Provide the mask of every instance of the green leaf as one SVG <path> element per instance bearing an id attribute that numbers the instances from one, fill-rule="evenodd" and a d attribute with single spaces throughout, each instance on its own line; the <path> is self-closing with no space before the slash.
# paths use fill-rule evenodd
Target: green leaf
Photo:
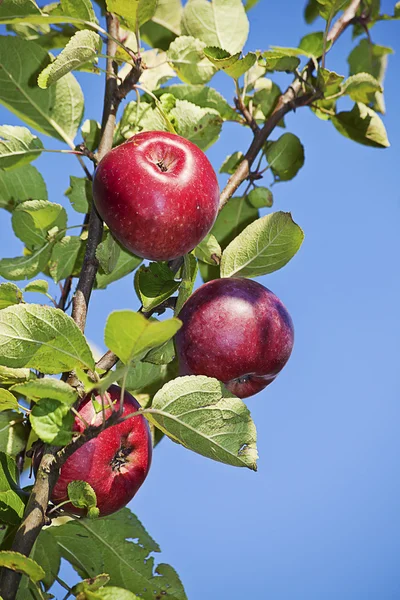
<path id="1" fill-rule="evenodd" d="M 318 100 L 313 103 L 311 109 L 321 120 L 329 120 L 335 112 L 336 100 L 328 97 L 340 94 L 344 77 L 333 71 L 330 71 L 326 69 L 320 68 L 318 72 L 318 78 L 314 80 L 315 85 L 322 90 L 326 99 Z"/>
<path id="2" fill-rule="evenodd" d="M 159 0 L 157 4 L 156 10 L 151 20 L 144 24 L 141 28 L 141 36 L 142 40 L 152 47 L 167 50 L 170 44 L 181 32 L 181 23 L 182 9 L 181 0 Z"/>
<path id="3" fill-rule="evenodd" d="M 68 497 L 71 502 L 75 507 L 87 509 L 87 514 L 89 518 L 95 518 L 99 516 L 99 510 L 97 507 L 97 501 L 96 494 L 92 487 L 85 481 L 76 480 L 69 483 L 67 487 Z"/>
<path id="4" fill-rule="evenodd" d="M 211 108 L 217 111 L 223 120 L 229 120 L 236 121 L 240 118 L 233 108 L 228 103 L 222 95 L 216 89 L 202 85 L 197 85 L 175 84 L 161 89 L 155 92 L 156 95 L 167 93 L 171 94 L 178 100 L 186 100 L 203 108 Z"/>
<path id="5" fill-rule="evenodd" d="M 0 519 L 1 523 L 14 524 L 19 524 L 24 512 L 25 505 L 20 495 L 17 493 L 18 489 L 19 474 L 15 460 L 10 455 L 0 452 L 0 463 L 1 467 L 0 474 Z"/>
<path id="6" fill-rule="evenodd" d="M 215 73 L 215 69 L 213 65 L 205 56 L 204 51 L 206 44 L 199 39 L 189 36 L 180 36 L 172 42 L 167 52 L 167 59 L 172 65 L 180 79 L 186 83 L 195 84 L 207 83 Z"/>
<path id="7" fill-rule="evenodd" d="M 15 304 L 19 304 L 23 299 L 22 293 L 20 289 L 14 284 L 8 282 L 0 284 L 0 310 L 7 307 Z"/>
<path id="8" fill-rule="evenodd" d="M 78 398 L 76 390 L 63 381 L 48 377 L 44 377 L 14 385 L 11 390 L 28 398 L 33 400 L 37 403 L 43 399 L 50 398 L 58 401 L 70 407 Z"/>
<path id="9" fill-rule="evenodd" d="M 92 31 L 84 29 L 75 33 L 66 46 L 57 56 L 54 61 L 47 66 L 38 76 L 38 86 L 42 89 L 46 89 L 71 71 L 76 70 L 87 63 L 93 61 L 101 47 L 102 41 L 99 35 Z"/>
<path id="10" fill-rule="evenodd" d="M 80 19 L 92 22 L 97 24 L 97 21 L 91 1 L 92 0 L 61 0 L 61 6 L 63 14 Z"/>
<path id="11" fill-rule="evenodd" d="M 101 126 L 97 121 L 93 120 L 85 120 L 81 127 L 81 131 L 84 142 L 89 151 L 95 151 L 98 147 L 100 141 L 101 133 Z M 84 181 L 86 181 L 89 183 L 86 177 Z"/>
<path id="12" fill-rule="evenodd" d="M 135 32 L 137 27 L 142 25 L 152 18 L 155 13 L 157 4 L 157 0 L 131 0 L 127 3 L 126 0 L 106 0 L 107 10 L 117 15 L 120 19 L 125 27 Z"/>
<path id="13" fill-rule="evenodd" d="M 41 15 L 41 11 L 34 0 L 3 0 L 1 7 L 1 13 L 3 17 L 22 16 L 33 14 Z"/>
<path id="14" fill-rule="evenodd" d="M 176 106 L 169 112 L 169 117 L 177 133 L 196 144 L 201 150 L 205 151 L 218 140 L 221 130 L 223 121 L 218 113 L 214 109 L 208 108 L 202 108 L 185 100 L 176 100 Z"/>
<path id="15" fill-rule="evenodd" d="M 371 99 L 371 94 L 374 94 L 378 92 L 384 92 L 380 84 L 373 76 L 368 73 L 357 73 L 357 74 L 350 76 L 344 83 L 342 87 L 344 93 L 350 96 L 350 98 L 356 102 L 361 102 L 365 104 L 369 103 Z"/>
<path id="16" fill-rule="evenodd" d="M 214 460 L 235 466 L 247 467 L 256 471 L 257 452 L 256 447 L 256 430 L 248 409 L 242 401 L 228 391 L 222 383 L 214 379 L 203 376 L 189 376 L 178 378 L 166 384 L 154 396 L 152 404 L 152 413 L 146 416 L 169 437 L 189 449 Z"/>
<path id="17" fill-rule="evenodd" d="M 41 579 L 47 591 L 51 588 L 59 571 L 61 558 L 58 546 L 53 537 L 46 529 L 41 531 L 35 543 L 31 556 L 43 569 L 46 575 Z"/>
<path id="18" fill-rule="evenodd" d="M 35 167 L 31 165 L 24 165 L 23 167 L 17 168 L 7 171 L 0 171 L 0 207 L 10 211 L 10 212 L 21 202 L 34 198 L 47 200 L 47 189 L 43 177 Z"/>
<path id="19" fill-rule="evenodd" d="M 232 55 L 224 49 L 212 46 L 204 48 L 204 53 L 207 58 L 213 63 L 216 68 L 224 70 L 231 66 L 239 60 L 241 53 L 240 51 Z"/>
<path id="20" fill-rule="evenodd" d="M 195 257 L 192 253 L 184 255 L 184 263 L 182 269 L 182 279 L 176 304 L 174 314 L 178 315 L 183 305 L 192 293 L 196 279 L 198 271 L 198 263 Z"/>
<path id="21" fill-rule="evenodd" d="M 72 176 L 70 176 L 70 186 L 65 193 L 74 209 L 78 212 L 85 214 L 89 212 L 92 201 L 92 184 L 87 178 L 83 178 Z"/>
<path id="22" fill-rule="evenodd" d="M 59 230 L 65 230 L 67 223 L 67 215 L 65 210 L 61 205 L 44 200 L 32 200 L 23 202 L 16 207 L 12 215 L 12 223 L 15 234 L 24 242 L 28 249 L 32 250 L 43 246 L 48 241 L 48 232 L 56 226 Z"/>
<path id="23" fill-rule="evenodd" d="M 86 590 L 85 597 L 86 600 L 116 600 L 114 599 L 123 600 L 140 600 L 139 596 L 138 596 L 127 590 L 119 587 L 112 586 L 108 586 L 100 589 L 95 592 L 87 591 Z"/>
<path id="24" fill-rule="evenodd" d="M 66 278 L 75 272 L 75 266 L 81 249 L 83 244 L 79 236 L 67 236 L 55 243 L 53 247 L 49 264 L 49 272 L 51 276 L 56 283 Z"/>
<path id="25" fill-rule="evenodd" d="M 151 91 L 158 88 L 163 84 L 173 77 L 175 77 L 175 72 L 167 62 L 167 54 L 164 52 L 160 52 L 156 49 L 145 51 L 142 55 L 142 59 L 147 68 L 144 71 L 140 78 L 140 82 L 147 90 Z"/>
<path id="26" fill-rule="evenodd" d="M 194 250 L 195 256 L 200 260 L 206 263 L 213 265 L 219 265 L 221 257 L 222 251 L 220 246 L 214 235 L 208 234 L 200 243 Z"/>
<path id="27" fill-rule="evenodd" d="M 49 243 L 31 253 L 28 250 L 25 255 L 21 257 L 0 259 L 0 275 L 6 279 L 11 280 L 18 280 L 29 279 L 35 276 L 46 267 L 51 253 L 51 245 Z"/>
<path id="28" fill-rule="evenodd" d="M 26 285 L 24 289 L 25 292 L 41 293 L 42 294 L 47 295 L 49 286 L 48 282 L 44 280 L 34 280 Z"/>
<path id="29" fill-rule="evenodd" d="M 20 413 L 17 400 L 13 394 L 9 391 L 0 387 L 0 411 L 9 410 L 15 410 Z"/>
<path id="30" fill-rule="evenodd" d="M 216 238 L 223 249 L 246 227 L 251 223 L 257 219 L 259 215 L 258 210 L 251 205 L 246 196 L 232 197 L 219 214 L 211 232 Z"/>
<path id="31" fill-rule="evenodd" d="M 353 49 L 348 58 L 350 75 L 354 75 L 358 73 L 368 73 L 374 77 L 382 86 L 383 84 L 389 54 L 394 53 L 391 48 L 369 43 L 368 39 L 362 39 L 358 45 Z M 373 108 L 377 111 L 383 113 L 385 112 L 385 107 L 383 95 L 380 91 L 370 93 L 368 104 L 371 103 Z"/>
<path id="32" fill-rule="evenodd" d="M 244 157 L 243 152 L 237 151 L 232 154 L 226 157 L 219 170 L 220 173 L 224 173 L 233 174 L 236 170 L 239 165 L 242 161 Z"/>
<path id="33" fill-rule="evenodd" d="M 77 596 L 80 592 L 84 592 L 88 590 L 91 591 L 95 591 L 101 588 L 107 584 L 110 580 L 109 575 L 104 573 L 90 579 L 86 579 L 77 584 L 72 588 L 73 594 Z"/>
<path id="34" fill-rule="evenodd" d="M 38 73 L 51 61 L 47 52 L 37 44 L 11 36 L 0 36 L 0 101 L 12 112 L 30 126 L 43 133 L 71 143 L 81 122 L 84 101 L 80 86 L 71 73 L 67 75 L 50 88 L 46 90 L 42 90 L 31 82 L 36 80 Z M 15 56 L 24 56 L 24 61 L 16 61 Z"/>
<path id="35" fill-rule="evenodd" d="M 182 324 L 178 319 L 173 318 L 160 322 L 149 321 L 142 315 L 133 311 L 126 310 L 112 312 L 108 317 L 105 329 L 105 345 L 120 358 L 123 363 L 127 364 L 150 349 L 161 345 L 174 336 Z"/>
<path id="36" fill-rule="evenodd" d="M 294 178 L 297 173 L 304 163 L 304 148 L 298 137 L 291 133 L 285 133 L 276 141 L 268 144 L 265 154 L 273 174 L 282 181 L 286 181 Z"/>
<path id="37" fill-rule="evenodd" d="M 143 361 L 157 365 L 165 365 L 173 361 L 175 357 L 175 349 L 173 339 L 170 339 L 162 345 L 158 347 L 151 350 L 144 356 Z"/>
<path id="38" fill-rule="evenodd" d="M 120 246 L 113 237 L 110 232 L 108 232 L 104 241 L 99 244 L 96 250 L 96 257 L 102 270 L 107 274 L 111 273 L 115 267 L 117 263 L 119 257 L 120 251 Z"/>
<path id="39" fill-rule="evenodd" d="M 312 24 L 315 20 L 319 15 L 319 9 L 318 0 L 308 0 L 307 4 L 304 11 L 304 17 L 307 24 Z"/>
<path id="40" fill-rule="evenodd" d="M 277 71 L 292 72 L 296 70 L 300 63 L 300 59 L 295 56 L 289 56 L 283 51 L 284 49 L 266 51 L 262 53 L 262 58 L 266 60 L 265 65 L 268 71 Z"/>
<path id="41" fill-rule="evenodd" d="M 321 17 L 328 21 L 330 21 L 339 11 L 343 9 L 349 4 L 350 0 L 317 0 L 318 4 L 318 10 Z"/>
<path id="42" fill-rule="evenodd" d="M 273 197 L 272 193 L 268 188 L 264 187 L 256 187 L 249 192 L 248 196 L 248 200 L 254 208 L 272 207 L 273 203 Z"/>
<path id="43" fill-rule="evenodd" d="M 0 551 L 0 566 L 5 567 L 14 571 L 27 575 L 33 582 L 37 582 L 44 578 L 45 574 L 43 570 L 34 560 L 23 555 L 17 552 L 5 551 Z"/>
<path id="44" fill-rule="evenodd" d="M 239 276 L 246 277 L 256 277 L 268 274 L 282 268 L 298 252 L 304 237 L 303 231 L 292 219 L 291 214 L 279 211 L 260 218 L 250 225 L 238 236 L 231 242 L 222 255 L 221 268 L 221 277 L 228 277 Z"/>
<path id="45" fill-rule="evenodd" d="M 324 42 L 325 36 L 324 32 L 320 31 L 321 32 L 315 32 L 305 35 L 301 40 L 299 44 L 299 50 L 301 50 L 304 55 L 311 57 L 318 58 L 322 56 L 324 49 Z M 329 49 L 332 43 L 327 41 L 325 50 Z"/>
<path id="46" fill-rule="evenodd" d="M 257 57 L 255 53 L 249 52 L 242 58 L 237 61 L 231 66 L 225 69 L 225 73 L 234 79 L 237 80 L 243 75 L 256 63 Z"/>
<path id="47" fill-rule="evenodd" d="M 25 165 L 39 157 L 43 149 L 43 145 L 39 138 L 31 133 L 27 128 L 18 126 L 11 126 L 5 125 L 0 127 L 0 168 L 6 170 Z"/>
<path id="48" fill-rule="evenodd" d="M 57 541 L 63 558 L 69 561 L 82 577 L 94 577 L 103 572 L 106 565 L 111 585 L 135 590 L 136 593 L 140 593 L 143 600 L 154 600 L 155 595 L 165 595 L 167 600 L 187 600 L 181 583 L 175 571 L 168 564 L 162 564 L 154 568 L 154 558 L 149 556 L 151 552 L 159 552 L 159 547 L 147 533 L 137 518 L 126 507 L 104 519 L 71 521 L 62 525 L 48 529 Z"/>
<path id="49" fill-rule="evenodd" d="M 94 369 L 94 360 L 90 349 L 83 335 L 74 321 L 60 310 L 46 306 L 32 304 L 11 306 L 0 311 L 0 360 L 4 366 L 20 368 L 25 367 L 37 369 L 46 374 L 53 374 L 71 370 L 77 367 Z"/>
<path id="50" fill-rule="evenodd" d="M 333 124 L 338 131 L 344 136 L 364 145 L 380 148 L 385 148 L 390 146 L 385 127 L 382 121 L 376 112 L 364 104 L 360 103 L 356 103 L 351 111 L 344 111 L 331 118 Z"/>
<path id="51" fill-rule="evenodd" d="M 23 382 L 27 381 L 31 379 L 35 379 L 35 375 L 28 369 L 14 369 L 2 366 L 0 366 L 0 385 L 11 385 L 19 382 Z"/>
<path id="52" fill-rule="evenodd" d="M 153 364 L 149 362 L 137 361 L 132 364 L 129 368 L 126 380 L 126 389 L 133 393 L 139 392 L 158 381 L 162 381 L 166 366 L 162 365 Z"/>
<path id="53" fill-rule="evenodd" d="M 24 449 L 28 439 L 29 432 L 29 428 L 22 423 L 23 417 L 10 410 L 11 411 L 6 411 L 0 412 L 0 451 L 11 455 L 15 456 Z"/>
<path id="54" fill-rule="evenodd" d="M 182 33 L 192 36 L 201 40 L 208 46 L 212 46 L 221 48 L 232 54 L 241 51 L 247 39 L 249 30 L 249 23 L 243 6 L 241 0 L 213 0 L 212 3 L 205 0 L 189 0 L 184 8 L 182 19 Z"/>
<path id="55" fill-rule="evenodd" d="M 97 274 L 96 279 L 96 287 L 99 289 L 103 289 L 113 282 L 120 279 L 134 270 L 142 261 L 142 259 L 128 252 L 120 246 L 120 253 L 115 267 L 110 274 L 106 274 L 100 270 Z"/>
<path id="56" fill-rule="evenodd" d="M 30 421 L 32 428 L 38 437 L 46 443 L 62 446 L 68 444 L 72 438 L 72 427 L 74 418 L 69 406 L 57 400 L 46 398 L 34 406 L 29 416 Z"/>
<path id="57" fill-rule="evenodd" d="M 156 307 L 169 297 L 179 288 L 180 282 L 175 280 L 174 275 L 166 263 L 158 262 L 154 262 L 146 266 L 141 266 L 137 271 L 135 275 L 135 287 L 136 291 L 145 311 L 148 311 Z"/>

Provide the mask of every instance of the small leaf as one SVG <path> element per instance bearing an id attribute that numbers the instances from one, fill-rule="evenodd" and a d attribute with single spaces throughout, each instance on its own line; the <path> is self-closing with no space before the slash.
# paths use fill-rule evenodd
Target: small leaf
<path id="1" fill-rule="evenodd" d="M 184 255 L 184 264 L 182 270 L 182 281 L 179 290 L 178 298 L 176 304 L 174 314 L 178 315 L 183 305 L 192 293 L 196 279 L 198 271 L 198 263 L 195 257 L 192 253 Z"/>
<path id="2" fill-rule="evenodd" d="M 199 84 L 208 82 L 215 73 L 215 68 L 211 62 L 205 56 L 204 51 L 206 44 L 198 39 L 190 36 L 180 36 L 173 41 L 170 46 L 167 53 L 167 59 L 172 65 L 180 79 L 186 83 Z"/>
<path id="3" fill-rule="evenodd" d="M 156 0 L 135 0 L 128 2 L 124 0 L 106 0 L 107 10 L 117 15 L 120 19 L 125 27 L 135 32 L 137 27 L 139 27 L 152 18 L 156 10 L 157 3 Z"/>
<path id="4" fill-rule="evenodd" d="M 218 91 L 208 86 L 200 85 L 176 84 L 155 91 L 156 95 L 164 94 L 166 93 L 171 94 L 178 100 L 186 100 L 203 108 L 212 108 L 218 112 L 223 120 L 231 120 L 236 121 L 240 119 L 239 115 L 235 111 Z"/>
<path id="5" fill-rule="evenodd" d="M 175 349 L 173 339 L 170 339 L 162 345 L 149 351 L 143 358 L 143 362 L 151 363 L 157 365 L 164 365 L 172 362 L 175 357 Z"/>
<path id="6" fill-rule="evenodd" d="M 70 176 L 70 187 L 66 190 L 65 195 L 67 196 L 73 207 L 77 212 L 85 214 L 89 212 L 92 202 L 92 186 L 90 181 L 86 178 L 81 178 L 73 176 Z"/>
<path id="7" fill-rule="evenodd" d="M 136 291 L 145 311 L 148 311 L 156 307 L 169 297 L 179 288 L 180 282 L 175 280 L 174 275 L 166 263 L 153 263 L 146 267 L 142 265 L 137 271 L 135 277 L 135 287 Z"/>
<path id="8" fill-rule="evenodd" d="M 208 234 L 200 243 L 194 250 L 195 256 L 200 260 L 208 264 L 215 265 L 219 265 L 221 257 L 222 251 L 220 246 L 214 235 Z"/>
<path id="9" fill-rule="evenodd" d="M 9 391 L 0 387 L 0 411 L 9 410 L 15 410 L 20 413 L 17 400 L 13 394 Z"/>
<path id="10" fill-rule="evenodd" d="M 73 594 L 77 596 L 80 592 L 84 592 L 88 590 L 95 591 L 101 588 L 107 584 L 110 580 L 110 576 L 104 573 L 92 578 L 84 580 L 75 585 L 72 589 Z"/>
<path id="11" fill-rule="evenodd" d="M 44 373 L 53 374 L 71 370 L 79 366 L 90 369 L 94 369 L 94 359 L 85 338 L 74 321 L 60 310 L 49 307 L 32 304 L 11 306 L 0 311 L 0 360 L 4 366 L 20 368 L 25 367 L 37 369 Z"/>
<path id="12" fill-rule="evenodd" d="M 205 47 L 204 52 L 205 56 L 213 63 L 216 68 L 224 70 L 231 66 L 239 60 L 241 53 L 240 51 L 232 55 L 227 51 L 217 47 Z"/>
<path id="13" fill-rule="evenodd" d="M 96 280 L 96 287 L 99 289 L 104 289 L 111 283 L 121 278 L 130 273 L 140 265 L 142 261 L 142 259 L 130 253 L 120 246 L 120 253 L 115 267 L 110 274 L 106 274 L 100 271 L 97 273 Z"/>
<path id="14" fill-rule="evenodd" d="M 95 151 L 98 147 L 100 141 L 101 131 L 101 126 L 97 121 L 93 120 L 86 120 L 81 127 L 82 136 L 84 140 L 85 145 L 89 151 Z M 85 181 L 89 181 L 86 178 Z"/>
<path id="15" fill-rule="evenodd" d="M 225 69 L 225 73 L 234 79 L 237 80 L 243 75 L 256 63 L 257 57 L 255 53 L 249 52 L 242 58 L 237 61 L 231 66 Z"/>
<path id="16" fill-rule="evenodd" d="M 153 48 L 159 48 L 163 50 L 167 50 L 170 44 L 181 32 L 181 25 L 182 7 L 181 0 L 160 0 L 157 4 L 156 10 L 151 20 L 144 24 L 141 28 L 141 39 Z"/>
<path id="17" fill-rule="evenodd" d="M 280 50 L 275 50 L 273 51 L 266 51 L 262 53 L 262 57 L 266 60 L 265 64 L 268 71 L 277 71 L 292 72 L 296 70 L 300 63 L 300 59 L 295 56 L 289 56 Z"/>
<path id="18" fill-rule="evenodd" d="M 99 510 L 97 507 L 97 501 L 96 494 L 92 487 L 85 481 L 76 480 L 69 483 L 67 487 L 68 497 L 71 502 L 75 507 L 82 508 L 87 508 L 88 518 L 95 518 L 99 516 Z"/>
<path id="19" fill-rule="evenodd" d="M 19 492 L 18 482 L 19 480 L 19 472 L 14 458 L 2 451 L 0 455 L 0 520 L 2 524 L 19 524 L 24 512 L 25 504 Z M 2 417 L 6 414 L 10 415 L 12 412 L 2 413 Z M 0 389 L 0 392 L 5 391 Z M 8 451 L 10 453 L 11 447 Z"/>
<path id="20" fill-rule="evenodd" d="M 0 171 L 0 207 L 5 209 L 11 211 L 20 203 L 26 200 L 30 200 L 33 198 L 47 200 L 47 192 L 46 185 L 42 176 L 34 166 L 30 165 L 25 165 L 8 171 Z"/>
<path id="21" fill-rule="evenodd" d="M 232 154 L 226 157 L 219 170 L 220 173 L 224 173 L 233 174 L 236 170 L 239 165 L 242 161 L 244 157 L 243 152 L 237 151 Z"/>
<path id="22" fill-rule="evenodd" d="M 64 15 L 92 22 L 97 24 L 97 20 L 92 5 L 91 0 L 61 0 L 62 11 Z"/>
<path id="23" fill-rule="evenodd" d="M 185 100 L 177 100 L 176 105 L 169 113 L 170 119 L 177 133 L 196 144 L 201 149 L 205 151 L 214 143 L 218 140 L 222 126 L 222 120 L 219 114 L 214 109 L 206 108 L 201 108 Z"/>
<path id="24" fill-rule="evenodd" d="M 385 127 L 381 119 L 375 111 L 362 103 L 356 103 L 351 111 L 344 111 L 339 113 L 331 119 L 334 126 L 344 136 L 364 145 L 380 148 L 385 148 L 390 146 Z"/>
<path id="25" fill-rule="evenodd" d="M 120 246 L 113 237 L 110 232 L 108 232 L 104 241 L 100 243 L 97 247 L 96 252 L 96 257 L 99 262 L 99 264 L 105 274 L 110 274 L 116 266 L 119 257 L 120 251 Z"/>
<path id="26" fill-rule="evenodd" d="M 28 381 L 31 379 L 35 379 L 35 375 L 28 369 L 15 369 L 3 366 L 0 365 L 0 385 L 11 385 L 17 383 Z"/>
<path id="27" fill-rule="evenodd" d="M 275 142 L 273 142 L 268 145 L 265 153 L 269 164 L 274 175 L 282 181 L 286 181 L 292 179 L 297 173 L 304 163 L 304 148 L 298 137 L 291 133 L 285 133 Z"/>
<path id="28" fill-rule="evenodd" d="M 34 280 L 26 285 L 24 289 L 25 292 L 41 293 L 42 294 L 47 295 L 49 286 L 48 282 L 44 280 Z"/>
<path id="29" fill-rule="evenodd" d="M 32 252 L 27 251 L 25 256 L 12 258 L 0 259 L 0 276 L 10 280 L 17 280 L 30 279 L 45 269 L 49 259 L 52 245 L 49 243 Z"/>
<path id="30" fill-rule="evenodd" d="M 292 219 L 290 213 L 276 212 L 260 218 L 243 230 L 241 234 L 234 239 L 224 251 L 221 263 L 221 277 L 239 276 L 246 277 L 258 277 L 275 271 L 283 267 L 298 251 L 302 243 L 304 235 L 301 229 Z"/>
<path id="31" fill-rule="evenodd" d="M 325 20 L 330 21 L 339 11 L 343 9 L 349 4 L 350 0 L 317 0 L 318 4 L 318 8 L 320 16 L 324 18 Z"/>
<path id="32" fill-rule="evenodd" d="M 75 70 L 93 60 L 96 56 L 102 43 L 100 36 L 95 32 L 84 29 L 76 32 L 74 36 L 69 41 L 67 45 L 55 59 L 54 62 L 50 63 L 38 76 L 38 86 L 42 89 L 46 89 L 71 71 Z"/>
<path id="33" fill-rule="evenodd" d="M 23 417 L 10 410 L 0 412 L 0 451 L 8 454 L 9 455 L 15 456 L 25 448 L 28 438 L 29 432 L 29 428 L 22 423 Z"/>
<path id="34" fill-rule="evenodd" d="M 83 243 L 79 236 L 66 236 L 61 240 L 56 242 L 53 247 L 50 260 L 48 264 L 49 268 L 49 272 L 54 281 L 57 283 L 62 280 L 73 274 L 77 274 L 76 265 L 80 251 L 82 251 Z"/>
<path id="35" fill-rule="evenodd" d="M 30 414 L 29 418 L 32 428 L 36 434 L 43 442 L 55 445 L 63 446 L 69 443 L 72 438 L 72 427 L 74 420 L 72 413 L 68 405 L 53 399 L 47 398 L 34 406 Z"/>
<path id="36" fill-rule="evenodd" d="M 17 552 L 7 551 L 0 551 L 0 566 L 5 567 L 14 571 L 27 575 L 33 582 L 37 582 L 44 578 L 45 574 L 42 568 L 34 560 L 23 555 Z"/>
<path id="37" fill-rule="evenodd" d="M 12 215 L 12 225 L 15 233 L 20 240 L 31 250 L 42 246 L 48 241 L 48 232 L 57 226 L 57 230 L 65 230 L 67 223 L 67 215 L 65 209 L 59 204 L 43 200 L 24 201 L 16 207 Z"/>
<path id="38" fill-rule="evenodd" d="M 40 139 L 34 135 L 25 127 L 4 125 L 0 127 L 0 168 L 5 170 L 23 166 L 29 163 L 39 157 L 43 149 L 43 145 Z"/>
<path id="39" fill-rule="evenodd" d="M 357 74 L 350 76 L 343 84 L 342 88 L 344 93 L 350 96 L 350 98 L 356 102 L 361 102 L 367 104 L 371 101 L 371 94 L 375 94 L 377 92 L 382 92 L 383 90 L 380 84 L 373 76 L 368 73 L 357 73 Z"/>
<path id="40" fill-rule="evenodd" d="M 11 389 L 13 391 L 23 395 L 37 403 L 42 399 L 47 398 L 51 398 L 69 406 L 71 406 L 78 398 L 76 390 L 64 381 L 48 377 L 44 377 L 27 382 L 14 385 Z"/>
<path id="41" fill-rule="evenodd" d="M 21 290 L 14 284 L 8 282 L 0 284 L 0 310 L 7 307 L 15 304 L 19 304 L 23 300 L 23 296 Z"/>
<path id="42" fill-rule="evenodd" d="M 145 415 L 169 437 L 189 449 L 214 460 L 235 466 L 247 467 L 256 471 L 257 452 L 256 447 L 256 430 L 248 410 L 244 403 L 228 391 L 222 383 L 214 379 L 203 376 L 187 376 L 178 378 L 165 384 L 154 396 L 152 404 L 152 414 Z"/>
<path id="43" fill-rule="evenodd" d="M 125 310 L 112 312 L 108 317 L 105 329 L 105 345 L 111 350 L 126 364 L 150 349 L 161 345 L 173 337 L 182 324 L 178 319 L 173 318 L 160 322 L 149 321 L 142 315 L 133 311 Z"/>
<path id="44" fill-rule="evenodd" d="M 268 188 L 262 187 L 257 187 L 249 192 L 248 197 L 248 201 L 256 208 L 271 207 L 273 204 L 273 197 L 272 193 Z"/>

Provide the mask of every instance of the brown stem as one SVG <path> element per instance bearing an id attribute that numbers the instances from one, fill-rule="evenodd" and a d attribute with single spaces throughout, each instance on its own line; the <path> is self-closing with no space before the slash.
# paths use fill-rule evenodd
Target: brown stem
<path id="1" fill-rule="evenodd" d="M 234 100 L 235 105 L 237 109 L 243 116 L 246 122 L 252 130 L 255 135 L 259 131 L 259 127 L 254 118 L 248 109 L 245 105 L 240 95 L 238 95 Z"/>

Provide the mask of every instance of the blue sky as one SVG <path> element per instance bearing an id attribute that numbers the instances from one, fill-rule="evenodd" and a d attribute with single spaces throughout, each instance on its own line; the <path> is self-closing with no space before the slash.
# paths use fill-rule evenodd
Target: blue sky
<path id="1" fill-rule="evenodd" d="M 166 440 L 155 450 L 152 469 L 144 486 L 130 506 L 162 548 L 162 561 L 171 563 L 180 574 L 190 600 L 262 598 L 277 600 L 392 600 L 400 598 L 400 530 L 399 437 L 398 360 L 400 285 L 398 275 L 399 169 L 400 124 L 398 106 L 400 61 L 398 53 L 390 56 L 385 88 L 387 113 L 384 118 L 392 146 L 386 150 L 367 148 L 340 136 L 330 123 L 320 121 L 306 108 L 286 117 L 287 130 L 299 136 L 305 147 L 305 165 L 293 181 L 274 186 L 274 210 L 290 210 L 305 232 L 305 241 L 298 255 L 283 269 L 259 280 L 282 299 L 292 316 L 296 331 L 295 348 L 288 364 L 271 387 L 247 401 L 258 430 L 259 470 L 255 473 L 212 462 Z M 274 3 L 263 0 L 249 13 L 251 26 L 247 49 L 264 49 L 270 45 L 295 46 L 304 34 L 322 28 L 322 22 L 307 27 L 302 16 L 303 2 L 288 0 Z M 137 307 L 131 276 L 93 295 L 87 327 L 88 338 L 103 349 L 103 327 L 110 310 Z M 73 156 L 45 155 L 35 162 L 47 181 L 50 199 L 68 205 L 64 194 L 71 174 L 82 175 Z M 233 124 L 226 127 L 219 141 L 208 153 L 216 171 L 227 154 L 248 148 L 250 133 Z M 101 118 L 102 78 L 78 75 L 86 95 L 86 117 Z M 327 58 L 327 68 L 347 75 L 346 58 L 353 44 L 350 32 L 345 33 Z M 19 255 L 22 246 L 12 233 L 9 214 L 2 211 L 0 256 Z M 372 29 L 373 42 L 398 49 L 399 24 L 381 23 Z M 211 83 L 231 99 L 235 93 L 230 78 L 220 75 Z M 0 123 L 16 124 L 16 119 L 0 107 Z M 382 1 L 384 11 L 392 14 L 392 2 Z M 285 87 L 291 80 L 283 74 L 278 81 Z M 56 148 L 58 144 L 46 137 L 46 146 Z M 72 216 L 69 224 L 79 224 L 79 216 Z"/>

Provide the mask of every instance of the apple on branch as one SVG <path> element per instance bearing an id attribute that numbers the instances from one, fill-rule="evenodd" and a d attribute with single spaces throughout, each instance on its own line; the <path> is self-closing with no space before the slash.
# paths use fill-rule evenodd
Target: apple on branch
<path id="1" fill-rule="evenodd" d="M 171 260 L 182 256 L 193 249 L 211 229 L 217 216 L 219 203 L 219 189 L 216 175 L 206 155 L 193 143 L 175 134 L 159 131 L 139 133 L 109 152 L 100 162 L 96 170 L 93 185 L 93 195 L 96 209 L 115 237 L 126 249 L 140 257 L 152 260 Z"/>
<path id="2" fill-rule="evenodd" d="M 290 315 L 278 297 L 269 290 L 255 281 L 242 278 L 223 278 L 208 282 L 197 289 L 184 305 L 178 316 L 184 324 L 175 336 L 176 346 L 179 361 L 180 375 L 206 375 L 224 382 L 228 389 L 239 397 L 244 398 L 256 394 L 273 381 L 289 359 L 294 341 L 294 330 Z"/>

